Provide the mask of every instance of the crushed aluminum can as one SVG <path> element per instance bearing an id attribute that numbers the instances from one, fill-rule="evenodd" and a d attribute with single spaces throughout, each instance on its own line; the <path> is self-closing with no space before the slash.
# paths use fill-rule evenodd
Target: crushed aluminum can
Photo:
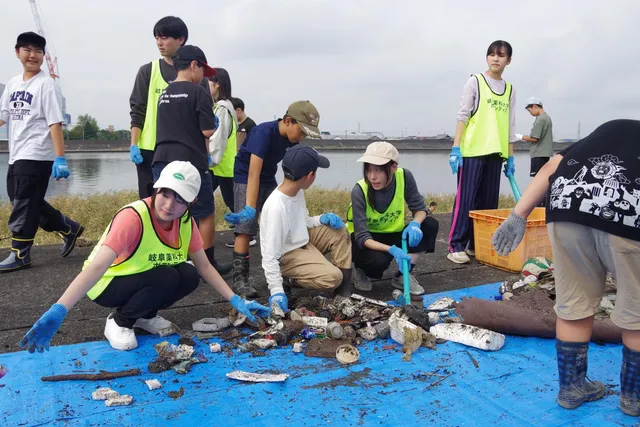
<path id="1" fill-rule="evenodd" d="M 156 379 L 152 379 L 150 380 L 146 380 L 145 383 L 151 391 L 161 388 L 162 388 L 162 384 Z"/>
<path id="2" fill-rule="evenodd" d="M 233 379 L 241 381 L 250 382 L 283 382 L 291 375 L 287 374 L 264 374 L 254 373 L 242 371 L 233 371 L 226 374 L 227 377 Z"/>
<path id="3" fill-rule="evenodd" d="M 109 399 L 105 401 L 105 405 L 108 407 L 115 406 L 126 406 L 130 405 L 133 401 L 133 397 L 129 395 L 121 395 L 110 399 Z"/>
<path id="4" fill-rule="evenodd" d="M 326 328 L 328 321 L 326 318 L 321 317 L 303 316 L 302 320 L 306 325 L 317 328 Z"/>
<path id="5" fill-rule="evenodd" d="M 212 353 L 217 353 L 222 351 L 221 345 L 218 343 L 213 343 L 209 346 L 211 354 Z"/>
<path id="6" fill-rule="evenodd" d="M 452 307 L 452 306 L 456 301 L 453 299 L 449 297 L 441 297 L 430 305 L 429 305 L 427 309 L 431 311 L 441 311 L 446 310 Z"/>
<path id="7" fill-rule="evenodd" d="M 193 331 L 198 332 L 215 332 L 220 331 L 231 326 L 231 322 L 228 317 L 223 317 L 221 318 L 204 318 L 197 321 L 192 324 Z"/>
<path id="8" fill-rule="evenodd" d="M 96 390 L 92 393 L 92 399 L 95 400 L 106 400 L 114 398 L 119 396 L 118 392 L 111 389 L 112 388 L 108 388 L 104 387 L 106 388 L 100 388 Z"/>
<path id="9" fill-rule="evenodd" d="M 301 353 L 304 352 L 304 343 L 300 342 L 297 342 L 293 344 L 293 352 L 297 353 Z"/>

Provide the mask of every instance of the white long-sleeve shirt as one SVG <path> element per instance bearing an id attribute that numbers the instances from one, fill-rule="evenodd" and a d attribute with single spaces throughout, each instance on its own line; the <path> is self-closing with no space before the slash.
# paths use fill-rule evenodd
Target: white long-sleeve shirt
<path id="1" fill-rule="evenodd" d="M 260 240 L 262 259 L 262 265 L 271 295 L 280 292 L 284 292 L 283 283 L 280 267 L 280 259 L 284 254 L 304 246 L 309 242 L 309 236 L 308 229 L 320 226 L 320 216 L 309 217 L 304 196 L 304 191 L 300 190 L 295 197 L 290 197 L 281 192 L 278 187 L 266 200 L 262 209 L 260 219 Z"/>
<path id="2" fill-rule="evenodd" d="M 215 114 L 218 119 L 218 126 L 210 139 L 209 148 L 213 165 L 219 164 L 224 153 L 233 127 L 233 122 L 237 122 L 237 115 L 230 100 L 221 100 L 216 102 L 219 107 L 215 112 Z"/>

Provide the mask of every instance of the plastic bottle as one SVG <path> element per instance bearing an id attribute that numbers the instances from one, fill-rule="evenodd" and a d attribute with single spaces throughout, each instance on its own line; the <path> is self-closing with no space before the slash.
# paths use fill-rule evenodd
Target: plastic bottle
<path id="1" fill-rule="evenodd" d="M 505 336 L 499 333 L 474 326 L 457 323 L 443 323 L 432 326 L 429 331 L 436 337 L 484 350 L 494 351 L 502 348 L 505 341 Z"/>

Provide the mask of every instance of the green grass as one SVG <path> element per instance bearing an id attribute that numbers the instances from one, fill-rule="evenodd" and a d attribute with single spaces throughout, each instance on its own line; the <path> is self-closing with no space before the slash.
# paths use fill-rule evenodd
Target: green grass
<path id="1" fill-rule="evenodd" d="M 137 199 L 137 192 L 131 191 L 121 191 L 87 195 L 81 195 L 59 196 L 51 198 L 49 203 L 71 218 L 83 224 L 86 230 L 79 245 L 86 244 L 92 241 L 97 241 L 119 208 Z M 307 207 L 310 215 L 317 215 L 327 212 L 333 212 L 345 218 L 350 201 L 350 192 L 345 190 L 312 188 L 306 192 Z M 4 218 L 0 226 L 0 247 L 8 247 L 10 243 L 10 235 L 7 223 L 11 210 L 10 202 L 1 202 L 0 207 L 0 218 Z M 437 213 L 450 213 L 453 205 L 454 196 L 450 194 L 426 194 L 425 199 L 427 204 L 434 200 L 438 205 Z M 223 217 L 227 210 L 219 193 L 215 197 L 216 209 L 216 221 L 218 230 L 228 229 Z M 36 236 L 36 244 L 58 244 L 62 241 L 57 235 L 39 230 Z M 499 208 L 505 208 L 514 207 L 515 201 L 511 196 L 507 197 L 500 196 Z"/>

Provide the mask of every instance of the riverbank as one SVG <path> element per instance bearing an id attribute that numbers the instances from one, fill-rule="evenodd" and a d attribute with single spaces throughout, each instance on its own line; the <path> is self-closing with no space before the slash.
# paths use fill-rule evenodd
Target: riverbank
<path id="1" fill-rule="evenodd" d="M 83 224 L 86 230 L 82 238 L 89 242 L 98 240 L 119 208 L 137 199 L 137 191 L 120 191 L 88 195 L 79 195 L 57 196 L 48 200 L 50 204 L 75 220 Z M 350 195 L 349 191 L 317 188 L 310 188 L 305 194 L 307 206 L 310 215 L 319 215 L 326 212 L 333 212 L 345 218 L 350 201 Z M 438 205 L 437 213 L 451 213 L 455 195 L 445 194 L 425 194 L 425 200 L 427 205 L 434 200 Z M 223 215 L 228 212 L 220 194 L 216 192 L 216 230 L 228 230 L 228 225 L 224 220 Z M 36 236 L 36 245 L 60 244 L 60 240 L 57 235 L 39 230 Z M 5 219 L 0 225 L 0 247 L 10 247 L 10 235 L 7 222 Z M 0 202 L 0 218 L 9 218 L 11 207 L 9 202 Z M 505 208 L 514 206 L 515 202 L 512 197 L 501 196 L 499 206 Z"/>
<path id="2" fill-rule="evenodd" d="M 65 142 L 65 148 L 67 152 L 128 152 L 130 144 L 128 140 L 69 140 Z M 449 139 L 426 138 L 424 139 L 404 139 L 400 140 L 386 139 L 391 143 L 400 151 L 450 151 L 453 141 Z M 364 150 L 373 140 L 326 139 L 320 140 L 310 140 L 304 140 L 304 143 L 313 147 L 318 150 L 329 150 L 344 151 L 355 150 L 359 151 Z M 514 151 L 529 151 L 530 144 L 525 142 L 518 142 L 514 144 Z M 572 143 L 567 142 L 554 142 L 554 149 L 557 153 L 567 147 Z M 0 153 L 8 153 L 8 141 L 0 141 Z"/>

